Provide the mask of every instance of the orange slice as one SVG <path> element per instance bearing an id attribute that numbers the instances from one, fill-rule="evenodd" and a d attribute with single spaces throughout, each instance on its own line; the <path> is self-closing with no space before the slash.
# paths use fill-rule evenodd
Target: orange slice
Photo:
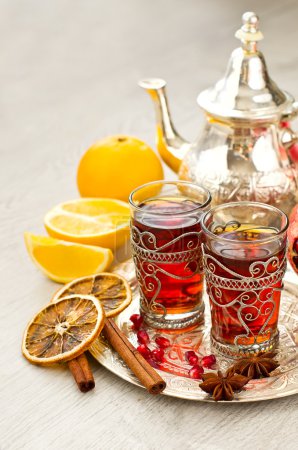
<path id="1" fill-rule="evenodd" d="M 82 295 L 71 295 L 58 300 L 56 303 L 50 304 L 43 308 L 33 319 L 28 325 L 25 331 L 22 346 L 22 351 L 24 355 L 31 363 L 36 364 L 47 365 L 70 360 L 78 356 L 90 347 L 92 343 L 99 335 L 104 325 L 105 317 L 104 311 L 99 301 L 94 296 Z"/>
<path id="2" fill-rule="evenodd" d="M 120 275 L 113 273 L 102 273 L 92 276 L 83 277 L 69 283 L 57 291 L 52 299 L 52 302 L 56 302 L 62 297 L 73 294 L 92 295 L 98 299 L 104 309 L 106 317 L 114 317 L 126 308 L 130 304 L 132 299 L 131 290 L 127 281 Z"/>
<path id="3" fill-rule="evenodd" d="M 93 245 L 114 249 L 124 244 L 129 239 L 129 232 L 130 212 L 128 203 L 116 199 L 100 198 L 82 198 L 59 204 L 47 213 L 44 219 L 44 223 L 47 231 L 51 237 L 82 244 Z"/>
<path id="4" fill-rule="evenodd" d="M 25 241 L 28 252 L 36 266 L 42 270 L 50 279 L 60 283 L 67 283 L 82 276 L 90 275 L 104 271 L 108 269 L 113 259 L 113 255 L 110 249 L 93 246 L 71 243 L 44 236 L 39 236 L 29 233 L 25 233 Z"/>

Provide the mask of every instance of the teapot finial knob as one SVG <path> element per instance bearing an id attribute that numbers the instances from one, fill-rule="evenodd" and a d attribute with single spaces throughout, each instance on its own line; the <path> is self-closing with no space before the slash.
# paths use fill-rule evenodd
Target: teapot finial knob
<path id="1" fill-rule="evenodd" d="M 257 31 L 258 31 L 259 19 L 259 17 L 253 12 L 245 12 L 242 16 L 243 27 L 241 28 L 249 31 L 250 31 L 251 28 L 254 32 Z"/>
<path id="2" fill-rule="evenodd" d="M 259 29 L 259 17 L 253 12 L 245 12 L 242 17 L 243 26 L 235 33 L 235 37 L 241 40 L 244 49 L 251 52 L 256 52 L 256 43 L 263 39 L 263 35 Z"/>

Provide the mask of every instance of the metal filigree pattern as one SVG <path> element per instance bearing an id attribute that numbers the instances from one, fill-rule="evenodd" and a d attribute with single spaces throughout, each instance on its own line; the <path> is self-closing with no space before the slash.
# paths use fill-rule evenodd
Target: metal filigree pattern
<path id="1" fill-rule="evenodd" d="M 167 315 L 167 311 L 164 305 L 156 301 L 162 288 L 161 276 L 166 276 L 173 279 L 180 280 L 184 280 L 191 279 L 195 274 L 202 273 L 203 269 L 202 252 L 200 242 L 200 238 L 201 232 L 188 232 L 181 235 L 162 245 L 158 245 L 155 235 L 148 231 L 140 231 L 136 226 L 131 226 L 131 243 L 136 274 L 140 289 L 140 300 L 141 308 L 144 313 L 151 313 L 163 318 Z M 176 252 L 171 252 L 172 248 L 179 243 L 186 247 L 186 251 Z M 177 275 L 177 266 L 179 263 L 179 275 Z"/>
<path id="2" fill-rule="evenodd" d="M 212 206 L 219 205 L 229 202 L 246 201 L 253 201 L 260 202 L 276 206 L 288 214 L 297 202 L 297 170 L 292 167 L 279 169 L 268 172 L 238 173 L 234 170 L 213 170 L 212 165 L 201 164 L 200 159 L 204 152 L 193 153 L 189 152 L 180 167 L 179 175 L 179 179 L 196 183 L 203 186 L 211 192 L 212 198 Z"/>
<path id="3" fill-rule="evenodd" d="M 278 398 L 298 393 L 298 351 L 297 347 L 298 341 L 298 289 L 297 284 L 287 282 L 298 279 L 296 275 L 287 272 L 286 276 L 285 287 L 282 292 L 282 297 L 279 324 L 279 344 L 277 348 L 277 356 L 280 366 L 272 373 L 270 377 L 259 380 L 252 380 L 245 386 L 245 390 L 236 395 L 232 402 L 226 402 L 227 406 L 233 403 L 259 401 Z M 212 398 L 198 387 L 198 381 L 188 378 L 189 367 L 185 360 L 185 351 L 194 350 L 201 357 L 212 353 L 210 338 L 210 315 L 208 307 L 205 314 L 205 324 L 190 331 L 178 333 L 168 333 L 160 330 L 146 329 L 153 343 L 156 335 L 167 337 L 171 342 L 171 346 L 165 350 L 165 361 L 157 370 L 165 380 L 167 385 L 163 395 L 198 401 L 213 402 Z M 141 383 L 124 363 L 119 356 L 104 339 L 100 338 L 93 343 L 90 350 L 92 354 L 102 365 L 121 378 L 142 388 Z M 130 283 L 133 293 L 133 300 L 130 306 L 115 319 L 118 325 L 127 336 L 134 346 L 138 346 L 136 332 L 131 328 L 130 315 L 139 311 L 139 295 L 132 259 L 115 267 L 114 271 L 125 277 Z M 231 365 L 231 359 L 221 354 L 216 354 L 217 366 L 214 370 L 226 371 Z M 209 301 L 206 294 L 204 299 L 207 305 Z"/>
<path id="4" fill-rule="evenodd" d="M 224 309 L 228 316 L 228 308 L 232 307 L 237 310 L 237 315 L 239 323 L 242 328 L 243 332 L 234 338 L 234 344 L 236 348 L 232 349 L 227 346 L 214 342 L 219 351 L 225 351 L 233 357 L 233 352 L 250 352 L 255 344 L 263 348 L 272 346 L 274 340 L 278 337 L 268 325 L 276 309 L 276 302 L 274 299 L 274 294 L 277 290 L 281 290 L 275 286 L 280 285 L 286 270 L 286 255 L 281 261 L 275 256 L 270 258 L 266 261 L 256 261 L 250 264 L 249 269 L 250 277 L 242 275 L 225 266 L 211 254 L 207 253 L 206 247 L 202 245 L 205 275 L 208 295 L 211 302 L 218 307 Z M 262 316 L 263 320 L 263 325 L 256 335 L 250 324 Z M 226 275 L 225 277 L 216 274 L 217 270 Z M 246 350 L 246 342 L 249 343 Z"/>

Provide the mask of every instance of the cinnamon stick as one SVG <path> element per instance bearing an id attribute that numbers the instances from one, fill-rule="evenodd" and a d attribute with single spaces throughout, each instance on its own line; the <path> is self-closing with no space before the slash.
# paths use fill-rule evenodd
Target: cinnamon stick
<path id="1" fill-rule="evenodd" d="M 118 327 L 112 319 L 106 319 L 103 334 L 115 350 L 120 356 L 146 389 L 152 394 L 159 394 L 165 389 L 166 385 L 165 381 L 160 376 L 143 357 L 130 342 L 122 331 Z"/>
<path id="2" fill-rule="evenodd" d="M 94 379 L 89 363 L 85 354 L 84 353 L 76 358 L 68 362 L 68 366 L 81 392 L 87 392 L 95 387 L 95 383 Z"/>

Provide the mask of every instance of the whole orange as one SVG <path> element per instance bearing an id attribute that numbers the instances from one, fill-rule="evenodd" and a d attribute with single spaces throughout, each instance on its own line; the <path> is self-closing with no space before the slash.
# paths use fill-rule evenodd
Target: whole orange
<path id="1" fill-rule="evenodd" d="M 134 137 L 118 135 L 107 137 L 96 143 L 85 152 L 79 164 L 77 175 L 77 183 L 80 194 L 84 197 L 108 197 L 127 201 L 131 191 L 137 187 L 143 184 L 151 181 L 162 180 L 164 176 L 161 163 L 156 153 L 145 143 Z"/>

